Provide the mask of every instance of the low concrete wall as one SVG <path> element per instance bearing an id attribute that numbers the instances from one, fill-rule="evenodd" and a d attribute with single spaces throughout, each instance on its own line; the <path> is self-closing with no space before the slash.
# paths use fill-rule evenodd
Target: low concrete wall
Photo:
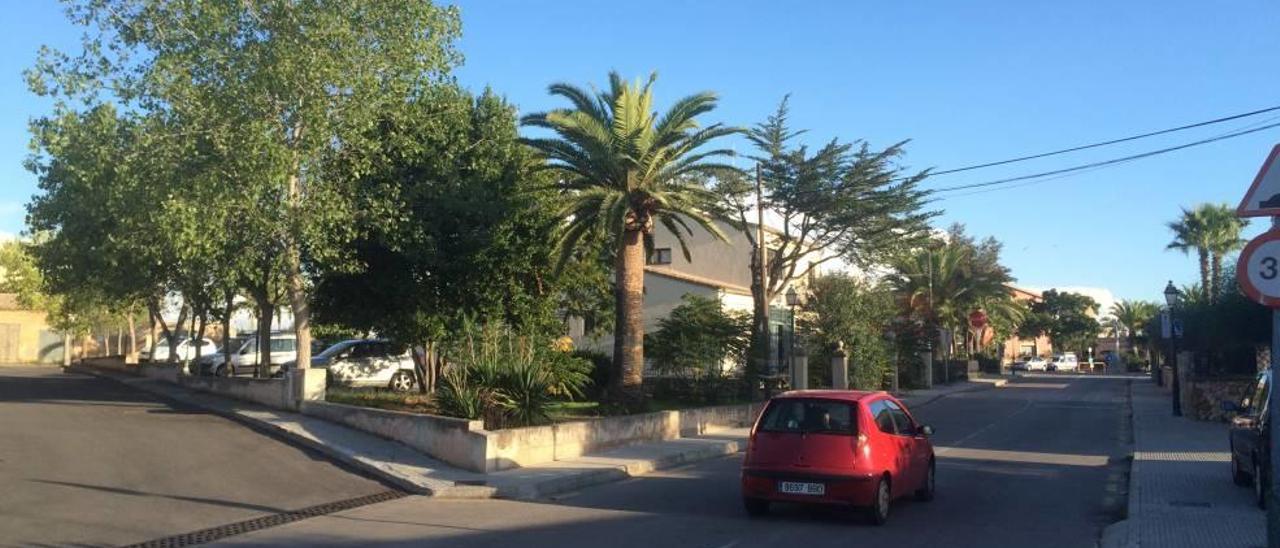
<path id="1" fill-rule="evenodd" d="M 751 425 L 762 408 L 763 403 L 756 403 L 658 412 L 561 423 L 551 425 L 487 431 L 486 471 L 494 471 L 571 458 L 605 449 L 636 443 L 667 440 L 713 432 L 724 429 Z"/>
<path id="2" fill-rule="evenodd" d="M 255 379 L 228 377 L 205 377 L 177 376 L 178 385 L 197 390 L 260 404 L 277 409 L 296 410 L 287 381 L 282 379 Z"/>
<path id="3" fill-rule="evenodd" d="M 179 384 L 180 368 L 175 366 L 153 365 L 145 364 L 135 368 L 141 375 L 146 377 L 164 381 L 175 384 Z"/>
<path id="4" fill-rule="evenodd" d="M 401 442 L 419 451 L 451 464 L 468 470 L 482 472 L 489 471 L 486 461 L 487 433 L 483 431 L 483 422 L 454 418 L 360 407 L 319 401 L 305 401 L 302 406 L 302 413 L 345 425 L 389 439 Z"/>

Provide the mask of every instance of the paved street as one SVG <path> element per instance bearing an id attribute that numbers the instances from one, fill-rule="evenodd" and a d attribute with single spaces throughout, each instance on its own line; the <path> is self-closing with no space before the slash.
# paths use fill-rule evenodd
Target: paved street
<path id="1" fill-rule="evenodd" d="M 114 382 L 85 375 L 63 373 L 59 368 L 0 368 L 0 546 L 19 545 L 120 544 L 138 542 L 284 511 L 386 491 L 388 487 L 336 467 L 327 461 L 222 418 L 170 406 Z"/>
<path id="2" fill-rule="evenodd" d="M 939 450 L 939 496 L 933 503 L 899 502 L 888 526 L 876 529 L 851 513 L 795 507 L 781 508 L 765 519 L 749 520 L 741 510 L 736 482 L 740 457 L 727 457 L 570 494 L 543 503 L 441 500 L 412 497 L 303 521 L 224 540 L 224 544 L 240 546 L 303 544 L 311 545 L 418 546 L 574 546 L 645 547 L 849 546 L 852 542 L 904 546 L 1095 546 L 1102 528 L 1115 520 L 1124 501 L 1122 465 L 1107 464 L 1110 457 L 1121 455 L 1125 431 L 1126 380 L 1045 375 L 1020 378 L 1008 387 L 950 396 L 919 409 L 918 416 L 936 427 Z"/>

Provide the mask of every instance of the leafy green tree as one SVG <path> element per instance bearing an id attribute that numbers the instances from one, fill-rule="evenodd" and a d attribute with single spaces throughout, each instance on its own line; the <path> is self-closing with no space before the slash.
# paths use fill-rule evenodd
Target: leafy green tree
<path id="1" fill-rule="evenodd" d="M 646 82 L 627 83 L 616 73 L 611 73 L 609 89 L 594 94 L 571 84 L 557 83 L 549 87 L 549 92 L 570 102 L 571 107 L 525 116 L 523 124 L 552 131 L 555 137 L 531 137 L 524 141 L 547 158 L 546 168 L 558 174 L 565 199 L 558 213 L 568 224 L 558 243 L 566 259 L 584 237 L 605 238 L 614 250 L 615 298 L 614 369 L 608 394 L 613 401 L 637 407 L 645 397 L 641 389 L 644 362 L 643 289 L 646 238 L 659 222 L 677 238 L 686 257 L 690 255 L 685 239 L 697 225 L 722 241 L 724 236 L 711 219 L 718 197 L 701 183 L 705 177 L 733 171 L 732 167 L 716 161 L 733 153 L 727 149 L 705 149 L 710 143 L 739 130 L 716 123 L 701 128 L 697 118 L 715 109 L 716 95 L 706 92 L 682 98 L 661 116 L 652 111 L 654 74 Z"/>
<path id="2" fill-rule="evenodd" d="M 829 383 L 829 369 L 823 365 L 830 363 L 832 350 L 837 343 L 844 343 L 849 360 L 851 386 L 856 389 L 878 390 L 886 386 L 886 375 L 890 375 L 891 347 L 885 336 L 898 312 L 893 291 L 888 287 L 872 284 L 847 275 L 826 275 L 815 279 L 808 288 L 808 294 L 798 318 L 797 326 L 811 356 L 811 377 L 816 376 Z"/>
<path id="3" fill-rule="evenodd" d="M 882 264 L 890 255 L 922 242 L 927 235 L 927 221 L 935 214 L 924 209 L 925 192 L 916 187 L 926 173 L 906 174 L 896 165 L 904 153 L 905 141 L 877 151 L 861 140 L 843 143 L 834 139 L 815 150 L 796 142 L 804 132 L 792 129 L 788 120 L 788 102 L 785 98 L 773 114 L 749 131 L 748 137 L 755 147 L 761 175 L 761 205 L 777 219 L 777 225 L 768 230 L 764 241 L 768 248 L 767 281 L 758 276 L 760 261 L 754 181 L 741 177 L 727 178 L 721 183 L 722 206 L 747 237 L 752 250 L 753 348 L 747 371 L 748 378 L 760 372 L 769 355 L 768 312 L 770 304 L 797 280 L 807 279 L 831 261 L 841 260 L 860 266 Z"/>
<path id="4" fill-rule="evenodd" d="M 421 2 L 374 0 L 358 2 L 266 2 L 218 3 L 195 0 L 79 0 L 67 6 L 72 20 L 88 27 L 82 54 L 70 55 L 46 49 L 28 78 L 36 92 L 119 102 L 138 110 L 167 113 L 181 119 L 192 119 L 157 137 L 181 141 L 184 129 L 205 132 L 253 152 L 262 161 L 235 175 L 237 184 L 267 186 L 279 197 L 278 207 L 257 211 L 272 237 L 282 242 L 286 285 L 297 331 L 299 367 L 307 367 L 310 356 L 310 284 L 304 262 L 326 264 L 347 262 L 355 200 L 345 179 L 325 171 L 327 159 L 339 154 L 358 167 L 371 144 L 369 127 L 400 112 L 414 95 L 443 81 L 459 57 L 452 45 L 459 32 L 458 10 Z"/>
<path id="5" fill-rule="evenodd" d="M 1095 318 L 1098 308 L 1097 302 L 1085 295 L 1051 289 L 1042 293 L 1042 299 L 1032 304 L 1030 313 L 1019 330 L 1019 337 L 1032 338 L 1042 335 L 1048 335 L 1056 351 L 1072 351 L 1082 353 L 1086 347 L 1091 345 L 1101 331 L 1101 326 Z"/>
<path id="6" fill-rule="evenodd" d="M 721 377 L 725 363 L 740 364 L 745 357 L 750 338 L 750 316 L 744 313 L 725 310 L 719 299 L 690 294 L 682 297 L 682 303 L 673 309 L 668 316 L 659 320 L 656 331 L 647 336 L 646 348 L 656 370 L 687 375 L 696 379 Z"/>
<path id="7" fill-rule="evenodd" d="M 552 337 L 560 335 L 564 324 L 558 315 L 568 284 L 582 281 L 565 275 L 583 273 L 582 265 L 556 272 L 554 242 L 560 228 L 554 213 L 556 194 L 534 171 L 534 157 L 519 141 L 514 109 L 489 91 L 475 98 L 462 89 L 449 87 L 418 98 L 411 106 L 415 114 L 384 122 L 376 130 L 386 137 L 379 159 L 359 179 L 360 195 L 386 197 L 368 205 L 373 216 L 360 226 L 354 254 L 362 268 L 321 272 L 316 292 L 317 319 L 377 332 L 425 349 L 420 388 L 433 389 L 441 364 L 438 343 L 466 323 L 502 323 L 531 336 Z M 593 256 L 586 262 L 602 270 Z"/>

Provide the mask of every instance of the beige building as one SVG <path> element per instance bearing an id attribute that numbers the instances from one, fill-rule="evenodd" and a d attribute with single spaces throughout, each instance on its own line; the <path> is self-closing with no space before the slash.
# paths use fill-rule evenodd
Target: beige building
<path id="1" fill-rule="evenodd" d="M 685 238 L 690 252 L 690 259 L 686 259 L 675 236 L 659 224 L 653 235 L 654 248 L 645 269 L 645 301 L 644 316 L 646 334 L 656 329 L 658 321 L 668 316 L 673 309 L 680 305 L 685 295 L 696 295 L 718 299 L 726 309 L 751 313 L 753 304 L 750 287 L 752 278 L 751 267 L 752 248 L 747 235 L 727 223 L 717 222 L 728 241 L 721 241 L 696 226 L 692 235 Z M 771 367 L 785 362 L 790 334 L 791 312 L 780 294 L 771 304 L 770 324 L 775 352 Z M 577 346 L 612 354 L 613 336 L 587 337 L 582 319 L 574 318 L 569 321 L 569 333 Z M 815 268 L 815 275 L 847 269 L 840 260 L 832 260 Z M 778 233 L 766 227 L 766 241 Z"/>
<path id="2" fill-rule="evenodd" d="M 18 305 L 16 294 L 0 293 L 0 363 L 61 363 L 63 356 L 63 338 L 61 334 L 51 329 L 46 322 L 46 312 L 38 310 L 27 310 Z"/>

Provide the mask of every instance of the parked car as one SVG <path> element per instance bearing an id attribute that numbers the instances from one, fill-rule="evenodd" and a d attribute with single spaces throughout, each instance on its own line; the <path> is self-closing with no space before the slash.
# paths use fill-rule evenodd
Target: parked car
<path id="1" fill-rule="evenodd" d="M 1235 414 L 1231 420 L 1229 428 L 1229 441 L 1231 452 L 1231 469 L 1233 481 L 1239 486 L 1252 486 L 1255 502 L 1261 508 L 1265 507 L 1265 486 L 1269 484 L 1270 479 L 1268 428 L 1266 421 L 1271 375 L 1270 371 L 1264 371 L 1258 375 L 1248 396 L 1239 402 L 1223 401 L 1222 406 L 1224 411 Z"/>
<path id="2" fill-rule="evenodd" d="M 1079 365 L 1078 359 L 1074 353 L 1065 353 L 1054 356 L 1052 361 L 1048 365 L 1049 371 L 1079 371 Z"/>
<path id="3" fill-rule="evenodd" d="M 414 363 L 408 350 L 398 351 L 392 342 L 382 339 L 345 340 L 331 346 L 312 358 L 311 367 L 328 369 L 330 384 L 358 387 L 385 387 L 399 391 L 407 391 L 415 389 L 417 385 Z M 282 371 L 296 366 L 296 361 L 283 364 Z"/>
<path id="4" fill-rule="evenodd" d="M 250 335 L 237 338 L 233 343 L 234 350 L 230 360 L 226 360 L 221 351 L 199 361 L 201 374 L 224 376 L 251 374 L 256 370 L 260 359 L 257 335 Z M 296 335 L 292 333 L 272 333 L 270 341 L 270 373 L 274 374 L 283 363 L 297 360 L 296 343 Z"/>
<path id="5" fill-rule="evenodd" d="M 912 494 L 921 500 L 932 500 L 935 490 L 935 470 L 934 451 L 929 438 L 933 429 L 917 422 L 901 402 L 885 392 L 802 390 L 784 393 L 771 399 L 752 428 L 741 472 L 741 493 L 746 512 L 752 516 L 767 513 L 771 503 L 786 502 L 865 507 L 873 524 L 886 523 L 892 500 Z"/>
<path id="6" fill-rule="evenodd" d="M 1031 356 L 1022 361 L 1016 362 L 1010 368 L 1014 370 L 1033 371 L 1047 371 L 1049 362 L 1043 358 L 1036 356 Z"/>
<path id="7" fill-rule="evenodd" d="M 185 363 L 195 358 L 197 347 L 199 347 L 201 355 L 212 355 L 218 351 L 217 346 L 210 339 L 204 338 L 197 343 L 188 338 L 182 338 L 176 347 L 177 360 Z M 170 351 L 169 341 L 165 338 L 160 338 L 156 343 L 154 356 L 148 348 L 142 350 L 139 355 L 140 359 L 145 361 L 162 362 L 169 361 Z"/>

